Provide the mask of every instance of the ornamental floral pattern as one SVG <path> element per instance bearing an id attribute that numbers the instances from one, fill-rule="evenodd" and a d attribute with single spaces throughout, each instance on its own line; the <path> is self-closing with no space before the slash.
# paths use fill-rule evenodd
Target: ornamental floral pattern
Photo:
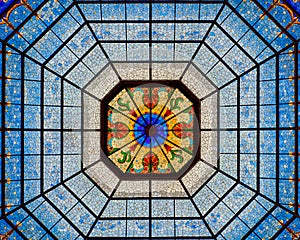
<path id="1" fill-rule="evenodd" d="M 160 174 L 177 173 L 192 159 L 197 149 L 197 144 L 195 148 L 195 135 L 197 135 L 197 118 L 195 114 L 195 106 L 193 102 L 182 93 L 180 89 L 170 86 L 154 84 L 147 84 L 131 87 L 127 87 L 123 89 L 109 102 L 107 110 L 107 156 L 123 173 L 144 174 Z"/>

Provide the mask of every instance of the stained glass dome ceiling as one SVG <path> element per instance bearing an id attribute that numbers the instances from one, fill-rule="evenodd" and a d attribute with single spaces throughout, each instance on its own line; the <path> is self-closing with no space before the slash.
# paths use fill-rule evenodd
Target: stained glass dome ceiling
<path id="1" fill-rule="evenodd" d="M 9 0 L 0 2 L 1 92 L 1 207 L 0 232 L 2 239 L 298 239 L 300 235 L 299 202 L 298 90 L 299 70 L 299 1 L 230 0 L 226 1 L 210 0 L 185 1 L 155 0 L 150 1 L 128 0 L 77 1 L 65 0 L 53 1 Z M 107 97 L 113 91 L 115 96 L 129 87 L 119 87 L 125 82 L 142 82 L 150 84 L 157 82 L 175 90 L 183 86 L 192 94 L 183 93 L 185 97 L 195 96 L 199 104 L 194 110 L 200 128 L 192 134 L 198 134 L 198 153 L 185 173 L 175 178 L 154 179 L 144 178 L 128 179 L 120 177 L 109 165 L 114 162 L 102 157 L 108 150 L 101 145 L 111 132 L 105 124 L 109 118 L 109 105 L 114 100 Z M 132 125 L 149 137 L 167 140 L 156 134 L 167 127 L 161 123 L 162 129 L 138 128 L 138 117 Z M 144 118 L 153 118 L 145 112 Z"/>

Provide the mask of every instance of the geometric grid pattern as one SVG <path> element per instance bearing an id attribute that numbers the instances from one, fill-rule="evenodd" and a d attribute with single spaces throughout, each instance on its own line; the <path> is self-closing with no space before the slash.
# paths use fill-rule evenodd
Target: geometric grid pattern
<path id="1" fill-rule="evenodd" d="M 1 7 L 0 37 L 1 57 L 1 209 L 0 232 L 4 238 L 21 239 L 85 239 L 89 238 L 186 239 L 297 239 L 299 235 L 299 171 L 298 120 L 299 40 L 300 36 L 298 3 L 273 1 L 180 1 L 159 0 L 145 1 L 75 1 L 67 0 L 35 2 L 29 1 L 8 1 L 9 8 Z M 101 152 L 99 144 L 102 132 L 100 126 L 100 109 L 101 99 L 119 82 L 125 80 L 177 80 L 185 84 L 200 100 L 200 112 L 206 112 L 200 120 L 200 158 L 188 173 L 177 181 L 137 181 L 135 185 L 131 182 L 121 180 L 108 169 L 99 157 Z M 99 109 L 96 115 L 93 109 Z"/>

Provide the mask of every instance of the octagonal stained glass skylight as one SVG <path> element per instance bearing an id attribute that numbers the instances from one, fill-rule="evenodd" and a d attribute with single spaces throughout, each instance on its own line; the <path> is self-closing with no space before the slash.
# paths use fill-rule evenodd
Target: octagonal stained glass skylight
<path id="1" fill-rule="evenodd" d="M 1 139 L 0 234 L 1 239 L 259 239 L 298 239 L 300 235 L 299 200 L 299 41 L 300 37 L 299 2 L 290 0 L 273 1 L 251 0 L 175 0 L 100 0 L 9 0 L 0 2 Z M 131 166 L 125 145 L 117 142 L 124 132 L 142 148 L 150 145 L 150 154 L 140 158 L 129 156 L 133 160 L 145 159 L 143 168 Z M 168 89 L 193 102 L 192 112 L 187 111 L 181 119 L 179 112 L 166 120 L 165 113 L 184 102 L 180 100 L 169 101 Z M 149 113 L 141 93 L 149 91 L 153 101 L 156 89 L 164 112 L 152 112 L 152 101 L 148 101 Z M 161 156 L 171 164 L 158 165 L 153 150 L 162 149 Z M 185 165 L 172 165 L 172 161 L 181 161 L 178 151 L 194 153 L 182 159 Z M 194 118 L 192 132 L 185 124 L 183 131 L 176 131 L 187 121 L 187 116 Z M 173 160 L 164 144 L 174 142 Z M 173 135 L 193 134 L 175 143 Z M 123 150 L 124 154 L 114 158 L 113 154 Z M 151 121 L 154 115 L 160 124 Z M 129 165 L 120 169 L 118 163 Z M 138 91 L 150 83 L 150 88 Z"/>
<path id="2" fill-rule="evenodd" d="M 139 82 L 135 81 L 122 83 L 116 86 L 102 101 L 103 132 L 107 132 L 102 139 L 103 144 L 102 149 L 105 150 L 106 155 L 122 173 L 136 174 L 131 177 L 137 178 L 137 174 L 143 174 L 142 179 L 147 179 L 145 174 L 158 177 L 160 173 L 165 178 L 171 179 L 171 176 L 178 176 L 184 172 L 192 162 L 198 153 L 199 145 L 199 100 L 182 85 L 173 81 L 168 81 L 169 87 L 161 82 Z"/>

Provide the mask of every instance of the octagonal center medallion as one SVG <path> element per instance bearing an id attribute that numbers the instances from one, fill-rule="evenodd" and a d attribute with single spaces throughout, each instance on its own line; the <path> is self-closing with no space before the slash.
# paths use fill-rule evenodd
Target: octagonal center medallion
<path id="1" fill-rule="evenodd" d="M 198 152 L 199 138 L 199 126 L 198 122 L 199 110 L 199 104 L 197 98 L 183 85 L 177 81 L 172 81 L 162 84 L 159 82 L 153 82 L 145 84 L 136 82 L 123 82 L 116 87 L 103 99 L 101 108 L 102 116 L 106 116 L 102 120 L 102 125 L 106 133 L 103 137 L 101 142 L 103 151 L 105 155 L 104 158 L 109 161 L 112 168 L 116 169 L 116 173 L 124 177 L 153 177 L 157 178 L 162 177 L 178 178 L 189 168 Z"/>

